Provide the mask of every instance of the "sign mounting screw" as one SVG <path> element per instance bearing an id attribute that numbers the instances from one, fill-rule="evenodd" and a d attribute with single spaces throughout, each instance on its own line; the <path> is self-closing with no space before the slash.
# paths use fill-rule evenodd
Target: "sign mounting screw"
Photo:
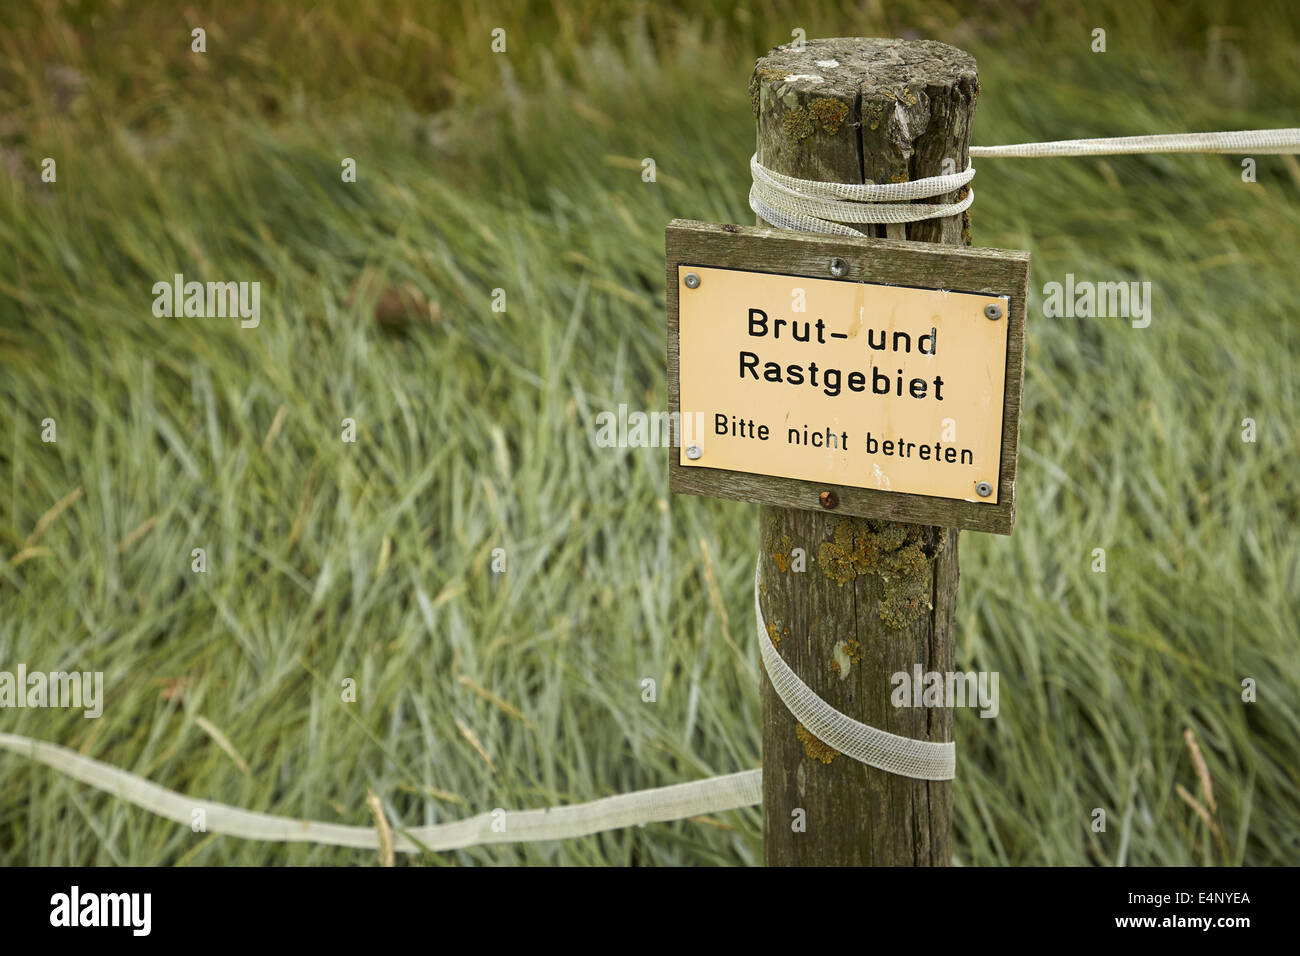
<path id="1" fill-rule="evenodd" d="M 987 304 L 984 309 L 985 317 L 991 320 L 997 320 L 1001 318 L 1003 314 L 1001 306 L 994 304 Z"/>
<path id="2" fill-rule="evenodd" d="M 696 460 L 702 457 L 702 449 L 697 445 L 691 445 L 686 448 L 686 455 L 688 459 Z"/>
<path id="3" fill-rule="evenodd" d="M 829 267 L 829 271 L 831 275 L 838 277 L 842 277 L 848 274 L 848 263 L 842 258 L 838 257 L 834 257 L 830 260 Z"/>
<path id="4" fill-rule="evenodd" d="M 991 496 L 993 490 L 991 484 L 985 481 L 982 481 L 977 484 L 976 489 L 977 494 L 981 497 L 987 497 Z"/>
<path id="5" fill-rule="evenodd" d="M 687 273 L 684 279 L 684 283 L 688 289 L 695 289 L 699 287 L 701 281 L 699 275 L 695 273 Z"/>
<path id="6" fill-rule="evenodd" d="M 827 490 L 820 493 L 819 500 L 822 507 L 828 509 L 833 509 L 837 507 L 838 503 L 838 497 L 834 491 Z"/>

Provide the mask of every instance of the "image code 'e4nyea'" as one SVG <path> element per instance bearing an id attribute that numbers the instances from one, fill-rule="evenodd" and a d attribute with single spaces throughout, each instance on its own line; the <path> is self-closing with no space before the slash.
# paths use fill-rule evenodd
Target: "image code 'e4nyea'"
<path id="1" fill-rule="evenodd" d="M 1013 514 L 1015 462 L 1023 356 L 1023 315 L 1029 263 L 1027 253 L 803 234 L 675 222 L 668 230 L 668 268 L 670 412 L 680 415 L 682 442 L 669 453 L 672 489 L 798 507 L 824 507 L 833 499 L 842 513 L 1009 533 Z"/>

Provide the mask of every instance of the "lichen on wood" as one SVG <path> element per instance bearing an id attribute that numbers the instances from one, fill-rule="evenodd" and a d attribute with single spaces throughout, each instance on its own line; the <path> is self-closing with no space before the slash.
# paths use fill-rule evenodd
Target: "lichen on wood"
<path id="1" fill-rule="evenodd" d="M 932 608 L 933 577 L 932 566 L 935 555 L 942 549 L 942 539 L 929 532 L 927 527 L 866 519 L 858 520 L 845 518 L 835 525 L 831 540 L 822 542 L 819 549 L 818 564 L 823 573 L 841 586 L 853 582 L 859 575 L 878 574 L 883 584 L 884 591 L 879 610 L 879 619 L 893 629 L 902 628 Z"/>
<path id="2" fill-rule="evenodd" d="M 863 117 L 863 122 L 872 130 L 878 129 L 884 117 L 884 104 L 880 101 L 872 101 L 868 102 L 864 102 L 862 107 Z"/>
<path id="3" fill-rule="evenodd" d="M 812 135 L 816 130 L 816 126 L 812 112 L 808 107 L 796 106 L 786 111 L 782 119 L 782 127 L 787 137 L 800 142 Z"/>
<path id="4" fill-rule="evenodd" d="M 830 764 L 835 757 L 840 755 L 840 752 L 826 744 L 811 733 L 801 724 L 796 724 L 796 736 L 801 743 L 808 757 L 824 764 Z"/>
<path id="5" fill-rule="evenodd" d="M 816 119 L 822 130 L 829 134 L 833 134 L 837 132 L 847 116 L 849 111 L 847 104 L 835 99 L 822 97 L 813 100 L 809 107 Z"/>
<path id="6" fill-rule="evenodd" d="M 752 76 L 749 86 L 752 111 L 756 117 L 760 114 L 761 92 L 763 85 L 772 81 L 783 78 L 786 74 L 785 70 L 769 68 L 758 68 Z"/>

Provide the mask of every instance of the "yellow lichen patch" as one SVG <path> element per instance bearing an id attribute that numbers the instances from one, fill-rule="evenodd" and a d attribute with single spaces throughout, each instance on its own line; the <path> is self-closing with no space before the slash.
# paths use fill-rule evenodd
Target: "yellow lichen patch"
<path id="1" fill-rule="evenodd" d="M 918 96 L 914 91 L 904 87 L 900 92 L 896 93 L 889 90 L 880 91 L 882 96 L 891 100 L 901 101 L 908 106 L 915 106 L 918 102 Z"/>
<path id="2" fill-rule="evenodd" d="M 787 136 L 797 141 L 802 141 L 819 130 L 831 135 L 839 131 L 848 115 L 849 109 L 848 105 L 842 101 L 828 97 L 814 98 L 807 106 L 797 106 L 787 110 L 782 120 L 783 128 Z"/>
<path id="3" fill-rule="evenodd" d="M 871 130 L 875 130 L 879 128 L 884 116 L 884 104 L 879 101 L 872 101 L 863 104 L 863 121 Z"/>
<path id="4" fill-rule="evenodd" d="M 774 622 L 767 622 L 767 628 L 768 634 L 774 646 L 779 649 L 780 645 L 781 637 L 779 625 Z"/>
<path id="5" fill-rule="evenodd" d="M 828 577 L 840 585 L 848 584 L 861 575 L 878 574 L 884 586 L 879 612 L 879 619 L 892 629 L 901 629 L 930 609 L 931 577 L 931 561 L 943 544 L 940 538 L 933 553 L 927 553 L 924 527 L 882 521 L 841 519 L 835 527 L 832 539 L 820 545 L 818 562 Z"/>
<path id="6" fill-rule="evenodd" d="M 761 100 L 761 89 L 763 84 L 768 83 L 785 75 L 785 71 L 771 68 L 758 69 L 751 78 L 749 90 L 752 110 L 755 116 L 759 115 Z"/>
<path id="7" fill-rule="evenodd" d="M 832 672 L 841 679 L 846 679 L 851 671 L 853 661 L 847 650 L 847 642 L 842 641 L 835 644 L 832 649 L 833 658 L 831 668 Z"/>
<path id="8" fill-rule="evenodd" d="M 814 133 L 816 129 L 813 113 L 806 107 L 797 106 L 786 111 L 782 120 L 782 126 L 787 137 L 800 142 Z"/>
<path id="9" fill-rule="evenodd" d="M 786 573 L 789 568 L 789 562 L 784 553 L 780 552 L 774 552 L 772 555 L 772 559 L 782 573 Z"/>
<path id="10" fill-rule="evenodd" d="M 839 755 L 838 751 L 821 741 L 812 734 L 802 724 L 796 724 L 796 736 L 803 746 L 808 757 L 826 764 L 830 764 L 834 758 Z"/>
<path id="11" fill-rule="evenodd" d="M 848 114 L 848 105 L 842 101 L 826 97 L 822 97 L 813 100 L 809 106 L 822 129 L 829 134 L 835 134 L 840 128 Z"/>
<path id="12" fill-rule="evenodd" d="M 843 642 L 844 651 L 851 663 L 856 664 L 861 662 L 860 643 L 857 639 L 848 639 Z"/>

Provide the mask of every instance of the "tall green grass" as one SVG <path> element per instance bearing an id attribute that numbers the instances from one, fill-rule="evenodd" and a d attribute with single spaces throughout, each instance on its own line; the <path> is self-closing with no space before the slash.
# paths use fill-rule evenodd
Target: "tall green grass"
<path id="1" fill-rule="evenodd" d="M 0 668 L 104 670 L 109 695 L 101 720 L 56 710 L 0 710 L 4 729 L 62 743 L 188 794 L 280 814 L 365 825 L 370 787 L 396 824 L 430 824 L 494 808 L 544 807 L 758 765 L 757 655 L 749 609 L 756 535 L 752 505 L 668 496 L 662 450 L 594 447 L 598 411 L 665 406 L 662 228 L 673 216 L 748 223 L 746 162 L 754 140 L 746 87 L 753 59 L 801 25 L 810 36 L 918 33 L 962 44 L 981 64 L 977 142 L 1292 125 L 1297 53 L 1289 13 L 1204 4 L 1161 15 L 1117 4 L 1086 16 L 1073 9 L 983 4 L 961 15 L 943 5 L 766 7 L 765 13 L 581 3 L 426 11 L 414 3 L 250 15 L 236 3 L 210 15 L 207 60 L 189 53 L 189 26 L 163 5 L 18 13 L 1 38 L 0 179 Z M 999 718 L 958 713 L 957 858 L 961 864 L 1272 864 L 1300 862 L 1297 499 L 1295 253 L 1300 237 L 1299 168 L 1284 157 L 1259 157 L 1258 184 L 1242 183 L 1238 156 L 980 161 L 975 241 L 1034 252 L 1016 533 L 962 536 L 958 665 L 1001 673 Z M 360 863 L 373 857 L 335 848 L 267 845 L 189 832 L 8 754 L 0 755 L 0 862 L 56 864 Z M 416 859 L 420 863 L 748 864 L 762 859 L 757 810 L 547 844 L 494 847 Z M 152 316 L 152 284 L 174 275 L 262 282 L 262 326 Z M 1070 272 L 1082 279 L 1152 281 L 1154 321 L 1043 318 L 1038 289 Z M 1178 792 L 1205 801 L 1182 733 L 1193 728 L 1212 777 L 1221 843 Z M 508 55 L 490 55 L 487 32 L 507 28 Z M 1091 27 L 1108 28 L 1108 54 L 1089 53 Z M 58 183 L 38 181 L 43 156 L 58 159 Z M 195 721 L 218 727 L 248 771 Z M 340 182 L 342 157 L 357 159 L 359 182 Z M 208 573 L 190 571 L 194 547 L 207 549 Z M 58 443 L 39 441 L 44 418 L 57 420 Z M 492 549 L 505 548 L 508 572 L 492 574 Z M 1245 677 L 1258 681 L 1258 702 L 1240 701 Z M 656 159 L 657 183 L 641 181 L 642 158 Z M 344 417 L 357 422 L 356 444 L 339 440 Z M 1258 442 L 1240 440 L 1245 417 L 1258 422 Z M 1091 571 L 1093 548 L 1106 549 L 1106 574 Z M 642 701 L 642 679 L 657 680 L 657 702 Z"/>

